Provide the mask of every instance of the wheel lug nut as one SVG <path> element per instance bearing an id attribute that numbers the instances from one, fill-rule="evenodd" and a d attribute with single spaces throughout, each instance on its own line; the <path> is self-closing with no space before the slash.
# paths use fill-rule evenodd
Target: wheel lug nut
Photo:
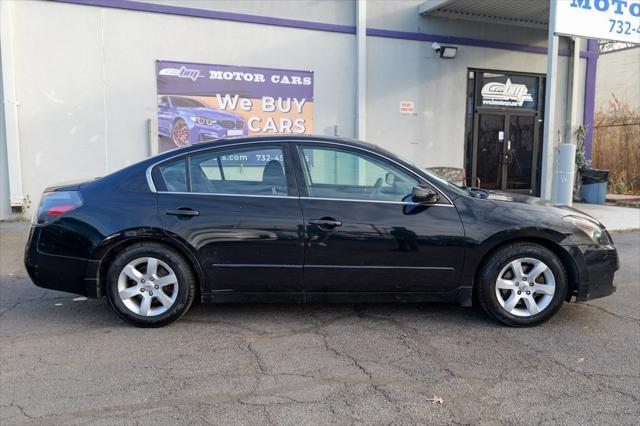
<path id="1" fill-rule="evenodd" d="M 145 288 L 141 288 L 140 291 L 143 292 L 145 291 Z"/>
<path id="2" fill-rule="evenodd" d="M 530 295 L 531 292 L 530 291 L 526 291 L 526 294 L 529 295 Z"/>
<path id="3" fill-rule="evenodd" d="M 532 286 L 534 285 L 533 282 L 530 282 L 529 285 Z"/>
<path id="4" fill-rule="evenodd" d="M 154 281 L 154 278 L 152 277 L 150 277 L 150 281 Z"/>
<path id="5" fill-rule="evenodd" d="M 516 282 L 515 285 L 517 288 L 519 286 L 519 282 Z"/>
<path id="6" fill-rule="evenodd" d="M 141 279 L 141 283 L 145 283 L 145 279 Z"/>
<path id="7" fill-rule="evenodd" d="M 153 286 L 156 288 L 154 289 L 159 289 L 159 286 L 157 285 Z"/>
<path id="8" fill-rule="evenodd" d="M 148 296 L 153 296 L 153 292 L 151 291 L 150 290 L 148 294 L 150 295 Z"/>
<path id="9" fill-rule="evenodd" d="M 527 279 L 528 278 L 524 277 L 523 276 L 522 281 L 527 281 Z"/>
<path id="10" fill-rule="evenodd" d="M 517 291 L 517 294 L 520 295 L 521 293 L 521 291 Z"/>

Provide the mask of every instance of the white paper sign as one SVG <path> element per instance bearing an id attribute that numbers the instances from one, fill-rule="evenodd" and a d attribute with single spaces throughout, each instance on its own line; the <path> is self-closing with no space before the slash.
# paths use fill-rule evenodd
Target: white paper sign
<path id="1" fill-rule="evenodd" d="M 400 104 L 400 108 L 399 110 L 401 114 L 413 114 L 415 111 L 414 102 L 412 101 L 401 101 Z"/>
<path id="2" fill-rule="evenodd" d="M 557 0 L 556 17 L 556 29 L 554 33 L 558 34 L 635 43 L 640 43 L 640 0 Z"/>

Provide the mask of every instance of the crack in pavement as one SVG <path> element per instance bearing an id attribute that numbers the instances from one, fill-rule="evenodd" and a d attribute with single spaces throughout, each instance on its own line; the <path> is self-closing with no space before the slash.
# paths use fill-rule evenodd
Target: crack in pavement
<path id="1" fill-rule="evenodd" d="M 636 318 L 627 316 L 620 314 L 615 313 L 602 307 L 588 303 L 584 302 L 580 302 L 582 303 L 577 303 L 576 306 L 586 306 L 594 308 L 609 314 L 616 317 L 640 323 L 640 318 Z"/>

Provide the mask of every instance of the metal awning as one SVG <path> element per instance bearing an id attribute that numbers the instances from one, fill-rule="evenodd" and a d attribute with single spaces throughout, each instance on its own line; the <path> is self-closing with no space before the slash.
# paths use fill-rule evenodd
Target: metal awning
<path id="1" fill-rule="evenodd" d="M 427 0 L 419 6 L 419 13 L 424 16 L 444 17 L 445 18 L 522 26 L 543 29 L 547 29 L 550 11 L 549 0 Z"/>

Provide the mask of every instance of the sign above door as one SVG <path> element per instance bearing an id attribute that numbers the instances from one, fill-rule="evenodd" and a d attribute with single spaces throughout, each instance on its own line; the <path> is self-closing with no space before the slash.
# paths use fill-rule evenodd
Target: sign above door
<path id="1" fill-rule="evenodd" d="M 513 84 L 510 79 L 507 79 L 506 83 L 496 82 L 490 82 L 485 84 L 481 89 L 482 103 L 484 105 L 495 105 L 515 107 L 522 107 L 525 101 L 528 102 L 533 102 L 534 100 L 532 96 L 529 92 L 527 86 L 523 84 Z"/>
<path id="2" fill-rule="evenodd" d="M 486 72 L 480 73 L 478 82 L 479 86 L 478 107 L 499 108 L 537 109 L 537 95 L 538 81 L 537 77 L 527 76 L 515 74 L 502 74 Z"/>

